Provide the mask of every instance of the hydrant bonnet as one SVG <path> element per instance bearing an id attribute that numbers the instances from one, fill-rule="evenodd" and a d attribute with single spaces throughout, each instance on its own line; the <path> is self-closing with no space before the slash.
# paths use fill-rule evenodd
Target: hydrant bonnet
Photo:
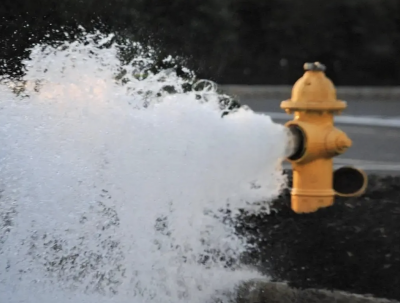
<path id="1" fill-rule="evenodd" d="M 335 87 L 330 79 L 325 76 L 325 66 L 318 62 L 313 63 L 305 63 L 304 66 L 305 73 L 301 78 L 297 80 L 292 89 L 291 99 L 282 102 L 280 107 L 290 114 L 296 111 L 327 111 L 335 113 L 339 113 L 348 106 L 345 101 L 337 100 Z"/>

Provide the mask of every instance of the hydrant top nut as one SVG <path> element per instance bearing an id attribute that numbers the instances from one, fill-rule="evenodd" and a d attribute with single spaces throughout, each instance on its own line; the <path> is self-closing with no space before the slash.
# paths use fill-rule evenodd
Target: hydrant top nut
<path id="1" fill-rule="evenodd" d="M 324 65 L 319 62 L 316 62 L 312 63 L 305 63 L 304 66 L 304 70 L 307 71 L 325 71 L 326 69 L 325 65 Z"/>

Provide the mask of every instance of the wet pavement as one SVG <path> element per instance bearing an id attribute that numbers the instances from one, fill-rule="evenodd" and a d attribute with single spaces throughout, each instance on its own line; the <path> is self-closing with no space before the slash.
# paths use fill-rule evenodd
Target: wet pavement
<path id="1" fill-rule="evenodd" d="M 255 266 L 263 273 L 271 277 L 273 281 L 286 282 L 291 286 L 301 288 L 313 288 L 344 291 L 364 295 L 371 294 L 376 297 L 400 300 L 400 241 L 400 206 L 399 201 L 400 177 L 376 176 L 371 175 L 369 185 L 365 194 L 359 197 L 348 198 L 337 197 L 333 206 L 321 209 L 316 212 L 308 214 L 296 214 L 290 208 L 290 194 L 287 188 L 272 204 L 272 212 L 268 214 L 244 214 L 238 225 L 238 231 L 247 237 L 255 246 L 243 258 L 247 264 Z M 289 188 L 291 185 L 291 179 L 289 174 Z M 299 302 L 313 302 L 309 300 Z"/>

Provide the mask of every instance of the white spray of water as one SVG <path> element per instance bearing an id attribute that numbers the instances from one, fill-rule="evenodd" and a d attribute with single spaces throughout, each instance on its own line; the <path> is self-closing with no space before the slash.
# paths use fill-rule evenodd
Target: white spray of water
<path id="1" fill-rule="evenodd" d="M 113 37 L 98 34 L 85 36 L 85 42 L 64 43 L 58 47 L 38 45 L 32 49 L 30 59 L 26 61 L 25 98 L 11 93 L 10 84 L 0 86 L 0 302 L 62 303 L 66 302 L 203 303 L 219 297 L 223 303 L 230 298 L 226 294 L 242 281 L 259 277 L 258 272 L 242 267 L 237 261 L 247 247 L 246 241 L 235 234 L 233 225 L 228 223 L 222 209 L 230 209 L 231 220 L 240 208 L 257 211 L 279 193 L 283 181 L 280 166 L 286 147 L 286 134 L 283 127 L 272 122 L 269 117 L 257 114 L 247 109 L 241 109 L 222 118 L 218 95 L 214 90 L 184 91 L 181 85 L 191 81 L 178 77 L 173 69 L 152 73 L 147 70 L 153 53 L 137 44 L 129 45 L 139 50 L 133 61 L 124 65 L 117 57 L 124 45 L 114 43 L 101 47 Z M 175 93 L 165 93 L 164 86 L 173 86 Z"/>

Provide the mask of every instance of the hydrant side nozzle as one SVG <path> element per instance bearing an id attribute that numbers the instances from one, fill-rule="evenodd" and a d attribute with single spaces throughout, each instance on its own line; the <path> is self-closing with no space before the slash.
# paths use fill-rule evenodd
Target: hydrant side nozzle
<path id="1" fill-rule="evenodd" d="M 352 142 L 350 138 L 344 133 L 343 133 L 339 135 L 336 141 L 336 148 L 338 153 L 342 153 L 346 151 L 346 150 L 352 146 Z"/>

